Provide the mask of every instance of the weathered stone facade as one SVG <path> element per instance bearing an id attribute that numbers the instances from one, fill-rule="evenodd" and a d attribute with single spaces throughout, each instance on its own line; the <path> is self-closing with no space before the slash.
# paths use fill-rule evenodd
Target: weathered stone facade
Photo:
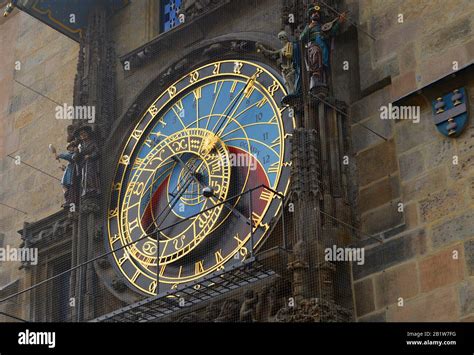
<path id="1" fill-rule="evenodd" d="M 472 122 L 458 139 L 443 137 L 436 129 L 432 121 L 431 99 L 458 86 L 467 87 L 472 113 L 474 89 L 472 73 L 461 74 L 458 81 L 443 82 L 422 96 L 412 95 L 404 105 L 421 105 L 420 122 L 415 124 L 409 120 L 380 120 L 379 108 L 454 73 L 453 65 L 462 68 L 472 63 L 474 58 L 474 43 L 472 37 L 474 5 L 469 1 L 454 1 L 447 3 L 428 1 L 361 1 L 359 5 L 359 23 L 376 37 L 375 41 L 359 33 L 359 59 L 360 87 L 364 96 L 351 105 L 353 124 L 352 132 L 359 174 L 359 208 L 362 229 L 382 236 L 386 241 L 384 246 L 367 250 L 368 254 L 379 254 L 384 266 L 373 268 L 366 264 L 362 273 L 354 269 L 357 316 L 360 321 L 424 321 L 473 320 L 465 301 L 472 278 L 469 267 L 472 263 L 472 254 L 466 253 L 473 239 L 472 158 L 473 133 Z M 385 137 L 385 141 L 357 123 L 361 123 Z M 385 247 L 391 248 L 384 254 L 379 250 Z M 399 297 L 403 298 L 403 306 L 398 305 Z M 403 203 L 403 212 L 399 212 L 399 203 Z M 403 22 L 399 23 L 399 14 L 403 15 Z M 456 156 L 460 163 L 452 164 Z M 453 251 L 459 257 L 453 259 Z"/>
<path id="2" fill-rule="evenodd" d="M 351 19 L 360 25 L 360 31 L 349 23 L 335 40 L 332 69 L 334 97 L 348 104 L 350 116 L 345 122 L 351 125 L 345 154 L 352 150 L 343 189 L 326 198 L 323 210 L 381 240 L 367 239 L 357 242 L 356 234 L 338 230 L 326 217 L 316 223 L 325 223 L 324 232 L 342 244 L 365 247 L 365 264 L 351 266 L 352 287 L 343 280 L 327 280 L 353 292 L 339 290 L 337 296 L 345 308 L 308 296 L 300 311 L 284 306 L 291 288 L 287 284 L 275 300 L 267 287 L 256 287 L 261 303 L 253 302 L 253 294 L 241 292 L 219 302 L 169 319 L 175 321 L 231 320 L 225 317 L 251 320 L 292 321 L 325 321 L 324 312 L 334 313 L 332 319 L 350 319 L 349 308 L 356 321 L 473 321 L 474 239 L 474 119 L 459 138 L 447 138 L 438 133 L 432 121 L 431 98 L 463 85 L 468 91 L 471 113 L 474 109 L 474 83 L 473 68 L 465 75 L 438 81 L 454 73 L 453 64 L 462 69 L 474 61 L 474 4 L 470 1 L 386 0 L 335 1 L 338 9 L 351 9 Z M 24 211 L 28 215 L 0 205 L 0 245 L 20 246 L 18 231 L 24 227 L 23 223 L 42 220 L 58 211 L 63 200 L 59 182 L 23 164 L 17 165 L 10 155 L 60 178 L 61 172 L 48 150 L 50 142 L 63 150 L 68 122 L 54 119 L 54 103 L 14 82 L 14 78 L 60 103 L 72 103 L 79 45 L 21 12 L 15 11 L 0 23 L 0 90 L 0 202 Z M 139 0 L 122 9 L 111 18 L 110 28 L 116 54 L 117 93 L 114 120 L 109 122 L 101 144 L 104 151 L 102 181 L 110 182 L 121 146 L 137 116 L 157 93 L 182 72 L 204 61 L 231 53 L 267 60 L 255 52 L 255 42 L 271 48 L 279 48 L 277 37 L 288 11 L 294 8 L 301 17 L 305 13 L 293 1 L 212 1 L 212 13 L 206 14 L 193 1 L 188 1 L 189 14 L 186 23 L 166 33 L 159 34 L 159 7 L 154 0 Z M 125 285 L 112 276 L 110 265 L 105 262 L 94 268 L 100 275 L 100 300 L 105 308 L 97 316 L 138 300 L 126 295 Z M 25 278 L 19 263 L 0 263 L 0 299 L 29 286 L 33 279 Z M 420 122 L 380 120 L 380 107 L 401 99 L 404 104 L 421 106 Z M 22 318 L 42 320 L 31 316 L 29 295 L 21 295 L 0 308 Z M 290 255 L 282 269 L 285 277 L 289 277 L 288 260 L 294 268 L 295 255 Z M 318 167 L 326 180 L 330 173 L 326 165 Z M 439 83 L 423 91 L 423 95 L 411 94 L 435 82 Z M 302 28 L 287 24 L 292 36 Z M 15 61 L 21 61 L 21 70 L 15 71 Z M 319 205 L 319 195 L 315 191 L 314 205 Z M 335 181 L 321 181 L 329 186 Z M 352 209 L 347 214 L 341 207 Z M 102 235 L 97 227 L 97 240 Z M 375 40 L 363 32 L 371 32 Z"/>
<path id="3" fill-rule="evenodd" d="M 4 206 L 0 206 L 0 232 L 3 236 L 3 246 L 17 247 L 22 243 L 17 231 L 23 228 L 23 222 L 34 222 L 59 211 L 63 198 L 59 181 L 33 169 L 28 164 L 40 169 L 60 180 L 62 173 L 59 164 L 48 150 L 48 145 L 53 144 L 61 151 L 65 150 L 65 136 L 68 120 L 57 120 L 54 115 L 57 104 L 24 87 L 15 80 L 30 87 L 57 102 L 72 104 L 72 93 L 77 62 L 78 44 L 23 13 L 16 10 L 7 17 L 0 18 L 0 58 L 2 63 L 0 72 L 0 202 L 28 213 L 26 214 Z M 29 286 L 30 280 L 26 279 L 24 270 L 18 270 L 21 264 L 17 262 L 0 262 L 0 290 L 16 281 L 18 291 Z M 27 300 L 20 296 L 17 300 L 16 315 L 25 318 L 28 314 L 28 308 L 20 306 Z M 20 158 L 20 165 L 16 165 L 15 160 L 9 157 Z M 2 298 L 7 296 L 12 292 L 2 292 Z M 1 315 L 0 320 L 12 320 Z M 1 305 L 0 310 L 5 310 L 6 305 Z"/>

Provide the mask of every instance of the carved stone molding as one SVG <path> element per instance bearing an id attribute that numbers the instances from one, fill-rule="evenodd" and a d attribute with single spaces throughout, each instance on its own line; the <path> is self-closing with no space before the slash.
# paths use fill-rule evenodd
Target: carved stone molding
<path id="1" fill-rule="evenodd" d="M 96 114 L 94 125 L 100 137 L 107 132 L 115 118 L 115 108 L 116 82 L 115 74 L 116 58 L 114 46 L 109 33 L 108 16 L 106 9 L 99 6 L 89 14 L 88 25 L 81 40 L 74 89 L 74 106 L 95 106 Z M 76 127 L 83 122 L 73 122 Z"/>
<path id="2" fill-rule="evenodd" d="M 45 248 L 50 246 L 55 243 L 68 239 L 72 236 L 73 220 L 69 218 L 68 212 L 66 210 L 62 210 L 34 223 L 25 223 L 24 228 L 19 232 L 23 241 L 21 245 L 26 248 L 36 247 L 39 248 Z"/>
<path id="3" fill-rule="evenodd" d="M 320 167 L 318 145 L 318 135 L 316 131 L 302 128 L 298 128 L 293 132 L 292 141 L 292 164 L 291 168 L 292 190 L 292 198 L 298 200 L 308 200 L 319 199 L 321 191 L 319 178 L 320 174 Z"/>
<path id="4" fill-rule="evenodd" d="M 179 13 L 184 15 L 184 21 L 190 21 L 198 17 L 203 15 L 224 4 L 230 2 L 227 0 L 183 0 L 181 6 Z"/>
<path id="5" fill-rule="evenodd" d="M 285 307 L 279 310 L 275 318 L 275 322 L 285 322 L 283 323 L 294 322 L 300 323 L 309 322 L 348 322 L 352 320 L 352 313 L 343 307 L 332 302 L 315 298 L 310 299 L 305 299 L 293 307 Z"/>

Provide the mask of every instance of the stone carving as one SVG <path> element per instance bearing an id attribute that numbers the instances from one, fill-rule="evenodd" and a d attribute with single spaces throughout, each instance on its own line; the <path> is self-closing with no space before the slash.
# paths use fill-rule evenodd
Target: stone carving
<path id="1" fill-rule="evenodd" d="M 242 52 L 249 51 L 251 48 L 250 43 L 246 41 L 232 41 L 230 45 L 230 50 L 234 52 Z"/>
<path id="2" fill-rule="evenodd" d="M 166 82 L 170 79 L 174 72 L 172 67 L 169 67 L 167 71 L 162 74 L 160 78 L 159 83 L 161 86 L 165 85 Z"/>
<path id="3" fill-rule="evenodd" d="M 212 44 L 203 50 L 203 54 L 207 56 L 211 56 L 215 54 L 217 54 L 225 50 L 225 48 L 222 44 L 218 43 L 213 43 L 215 44 Z"/>
<path id="4" fill-rule="evenodd" d="M 256 305 L 256 317 L 258 322 L 274 322 L 277 312 L 283 307 L 285 303 L 285 298 L 289 297 L 289 287 L 286 287 L 282 279 L 277 279 L 272 283 L 264 287 L 259 294 L 258 298 L 258 302 Z"/>
<path id="5" fill-rule="evenodd" d="M 98 242 L 102 242 L 104 237 L 103 227 L 98 227 L 94 236 L 94 241 Z"/>
<path id="6" fill-rule="evenodd" d="M 288 35 L 285 31 L 281 31 L 278 35 L 278 39 L 279 39 L 283 46 L 283 47 L 277 50 L 270 50 L 266 48 L 261 44 L 258 43 L 256 46 L 258 52 L 261 52 L 265 55 L 274 57 L 278 57 L 278 61 L 280 66 L 282 75 L 285 80 L 285 85 L 289 93 L 292 94 L 296 92 L 299 85 L 299 76 L 297 79 L 296 74 L 295 65 L 300 65 L 294 61 L 297 58 L 296 53 L 298 50 L 297 44 L 290 41 Z"/>
<path id="7" fill-rule="evenodd" d="M 80 142 L 78 146 L 78 151 L 74 157 L 75 162 L 79 165 L 80 177 L 80 197 L 92 196 L 96 196 L 100 194 L 100 183 L 98 162 L 99 158 L 99 149 L 96 141 L 93 136 L 93 132 L 91 126 L 80 126 L 76 131 L 76 135 Z"/>
<path id="8" fill-rule="evenodd" d="M 126 115 L 126 117 L 131 120 L 133 120 L 135 119 L 137 114 L 139 113 L 140 109 L 139 105 L 136 103 L 135 103 L 127 110 Z"/>
<path id="9" fill-rule="evenodd" d="M 226 299 L 223 304 L 221 311 L 219 315 L 214 321 L 215 322 L 235 322 L 239 320 L 240 314 L 240 303 L 238 300 L 234 299 Z"/>
<path id="10" fill-rule="evenodd" d="M 296 322 L 300 323 L 305 322 L 347 322 L 351 320 L 352 316 L 350 311 L 332 302 L 330 302 L 316 298 L 302 300 L 301 302 L 293 307 L 287 306 L 279 310 L 275 318 L 277 322 Z"/>
<path id="11" fill-rule="evenodd" d="M 100 268 L 104 270 L 110 267 L 110 263 L 106 258 L 102 258 L 98 260 L 97 259 L 97 264 Z"/>
<path id="12" fill-rule="evenodd" d="M 70 141 L 66 148 L 67 152 L 57 154 L 55 146 L 49 145 L 50 150 L 58 161 L 63 160 L 67 162 L 67 166 L 62 166 L 63 174 L 61 181 L 61 185 L 63 189 L 64 198 L 65 202 L 64 201 L 63 207 L 68 208 L 78 203 L 78 167 L 74 159 L 75 156 L 78 152 L 78 146 L 79 144 L 77 140 L 72 140 L 74 141 Z"/>
<path id="13" fill-rule="evenodd" d="M 108 27 L 108 15 L 107 10 L 99 6 L 89 14 L 87 27 L 81 40 L 74 89 L 74 97 L 73 104 L 75 107 L 80 106 L 95 106 L 96 118 L 94 124 L 94 128 L 99 138 L 108 131 L 115 118 L 116 100 L 115 102 L 116 90 L 116 76 L 115 72 L 116 60 L 114 45 L 112 41 Z"/>
<path id="14" fill-rule="evenodd" d="M 119 279 L 120 278 L 117 278 L 113 279 L 111 284 L 114 290 L 121 293 L 127 290 L 127 287 L 123 280 Z"/>
<path id="15" fill-rule="evenodd" d="M 45 223 L 41 220 L 41 225 L 38 229 L 30 225 L 26 225 L 24 231 L 22 231 L 23 235 L 22 247 L 30 248 L 52 243 L 55 241 L 63 239 L 70 235 L 72 230 L 72 225 L 71 220 L 67 218 L 67 214 L 63 213 L 50 221 Z"/>
<path id="16" fill-rule="evenodd" d="M 193 312 L 194 313 L 189 313 L 182 316 L 178 319 L 178 322 L 183 323 L 196 323 L 204 321 L 202 319 L 197 313 Z"/>
<path id="17" fill-rule="evenodd" d="M 293 163 L 291 168 L 292 188 L 292 192 L 298 199 L 309 200 L 319 199 L 321 195 L 321 183 L 319 178 L 321 173 L 320 168 L 319 147 L 319 140 L 317 130 L 309 130 L 301 128 L 297 128 L 294 132 L 292 138 L 292 159 Z"/>
<path id="18" fill-rule="evenodd" d="M 220 308 L 215 302 L 211 303 L 206 307 L 205 318 L 206 321 L 211 322 L 218 318 L 220 313 Z"/>
<path id="19" fill-rule="evenodd" d="M 258 301 L 258 295 L 252 290 L 250 289 L 245 291 L 245 298 L 240 309 L 240 321 L 245 322 L 254 322 L 257 320 L 256 315 L 256 305 Z"/>
<path id="20" fill-rule="evenodd" d="M 308 13 L 310 20 L 301 34 L 300 39 L 305 47 L 305 60 L 306 68 L 310 76 L 310 85 L 309 90 L 314 94 L 326 94 L 329 82 L 330 54 L 331 46 L 330 39 L 336 35 L 339 29 L 340 24 L 344 22 L 346 17 L 344 13 L 331 21 L 323 24 L 320 12 L 320 7 L 317 5 L 309 8 Z"/>
<path id="21" fill-rule="evenodd" d="M 222 4 L 228 2 L 224 0 L 183 0 L 181 4 L 180 10 L 178 12 L 181 16 L 181 14 L 185 16 L 185 21 L 189 21 L 198 16 Z"/>

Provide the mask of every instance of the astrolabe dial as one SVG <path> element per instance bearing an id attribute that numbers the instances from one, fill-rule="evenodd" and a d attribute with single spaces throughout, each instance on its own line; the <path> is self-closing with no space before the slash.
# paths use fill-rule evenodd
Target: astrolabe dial
<path id="1" fill-rule="evenodd" d="M 110 189 L 107 222 L 107 249 L 113 251 L 111 260 L 118 273 L 122 275 L 131 289 L 150 295 L 175 288 L 182 283 L 205 284 L 207 275 L 218 270 L 223 270 L 243 261 L 253 249 L 258 248 L 269 234 L 276 217 L 281 210 L 282 200 L 288 189 L 290 169 L 290 140 L 294 126 L 291 110 L 279 105 L 286 93 L 282 81 L 275 70 L 260 63 L 238 60 L 226 60 L 209 63 L 193 70 L 166 88 L 150 105 L 136 123 L 118 158 L 115 175 Z"/>
<path id="2" fill-rule="evenodd" d="M 218 203 L 227 199 L 231 172 L 229 153 L 221 139 L 213 139 L 214 132 L 199 128 L 190 128 L 170 135 L 154 146 L 145 157 L 135 162 L 135 166 L 132 170 L 129 182 L 124 195 L 123 204 L 128 207 L 121 210 L 122 232 L 127 243 L 139 240 L 129 248 L 131 256 L 149 266 L 156 265 L 157 247 L 159 251 L 159 264 L 164 265 L 172 262 L 193 250 L 206 237 L 216 224 L 224 206 Z M 164 203 L 160 204 L 155 200 L 160 196 L 153 187 L 158 179 L 166 175 L 172 166 L 173 170 L 169 175 L 169 183 L 165 185 Z M 202 186 L 211 187 L 214 192 L 212 197 L 204 198 L 202 194 Z M 215 143 L 211 150 L 208 143 L 211 138 Z"/>

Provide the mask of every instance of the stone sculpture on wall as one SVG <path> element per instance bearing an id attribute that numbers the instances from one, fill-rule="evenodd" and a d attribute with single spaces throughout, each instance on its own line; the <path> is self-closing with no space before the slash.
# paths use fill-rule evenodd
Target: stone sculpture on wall
<path id="1" fill-rule="evenodd" d="M 252 290 L 250 289 L 245 292 L 245 298 L 240 309 L 240 321 L 245 322 L 255 322 L 256 320 L 256 305 L 258 301 L 258 295 Z"/>
<path id="2" fill-rule="evenodd" d="M 331 38 L 337 34 L 341 24 L 345 21 L 346 17 L 344 13 L 340 15 L 331 21 L 323 24 L 320 12 L 320 7 L 316 5 L 308 9 L 308 13 L 310 20 L 301 34 L 300 38 L 305 48 L 304 53 L 306 68 L 310 77 L 310 83 L 309 88 L 310 92 L 317 94 L 321 91 L 325 92 L 329 84 L 330 64 Z"/>
<path id="3" fill-rule="evenodd" d="M 256 45 L 257 51 L 262 53 L 268 56 L 277 57 L 281 70 L 282 75 L 285 80 L 285 85 L 289 94 L 293 94 L 299 91 L 300 87 L 300 83 L 299 70 L 298 71 L 298 76 L 295 68 L 298 68 L 300 59 L 298 53 L 299 55 L 298 43 L 290 41 L 287 32 L 282 31 L 278 34 L 278 38 L 284 47 L 277 50 L 270 50 L 266 48 L 261 44 L 257 43 Z"/>
<path id="4" fill-rule="evenodd" d="M 74 157 L 75 160 L 79 166 L 80 176 L 80 197 L 91 196 L 96 196 L 100 194 L 100 181 L 98 164 L 99 154 L 99 148 L 93 136 L 92 128 L 88 126 L 81 126 L 75 131 L 76 135 L 80 142 L 78 147 L 78 151 Z"/>

